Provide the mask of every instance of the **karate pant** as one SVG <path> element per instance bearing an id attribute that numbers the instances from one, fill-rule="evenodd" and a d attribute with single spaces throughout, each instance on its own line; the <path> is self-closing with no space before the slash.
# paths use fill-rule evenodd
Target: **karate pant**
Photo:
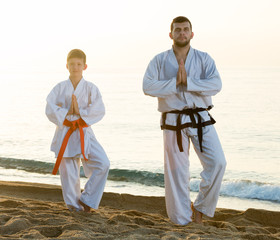
<path id="1" fill-rule="evenodd" d="M 180 152 L 177 142 L 176 135 L 176 131 L 166 130 L 163 131 L 164 143 L 164 158 L 165 162 L 164 166 L 165 188 L 165 196 L 167 213 L 172 222 L 182 225 L 185 225 L 192 221 L 192 215 L 190 195 L 189 184 L 190 180 L 189 165 L 189 151 L 190 139 L 201 162 L 203 169 L 201 173 L 201 180 L 199 192 L 194 204 L 195 209 L 210 217 L 213 217 L 217 203 L 221 184 L 226 165 L 225 157 L 215 129 L 213 125 L 210 125 L 203 128 L 203 152 L 200 152 L 199 143 L 197 133 L 197 129 L 193 128 L 186 128 L 182 130 L 182 143 L 184 151 Z"/>
<path id="2" fill-rule="evenodd" d="M 100 144 L 94 138 L 94 142 L 91 146 L 91 151 L 88 157 L 88 161 L 82 160 L 85 176 L 89 178 L 89 179 L 85 185 L 83 192 L 81 194 L 80 181 L 80 157 L 70 158 L 63 158 L 60 165 L 59 170 L 61 182 L 64 201 L 69 209 L 78 211 L 83 210 L 83 207 L 79 204 L 79 200 L 94 209 L 98 209 L 99 204 L 101 200 L 103 193 L 109 170 L 110 164 L 109 160 L 105 152 Z"/>

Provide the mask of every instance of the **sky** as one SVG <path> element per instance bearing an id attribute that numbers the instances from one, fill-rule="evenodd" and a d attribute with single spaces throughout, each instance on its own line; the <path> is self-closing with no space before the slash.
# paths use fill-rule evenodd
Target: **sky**
<path id="1" fill-rule="evenodd" d="M 227 67 L 280 67 L 280 18 L 278 17 L 280 6 L 280 0 L 148 0 L 106 0 L 46 0 L 0 0 L 0 17 L 1 29 L 0 50 L 1 54 L 0 65 L 0 71 L 8 71 L 16 69 L 30 71 L 49 71 L 58 70 L 65 67 L 67 53 L 74 48 L 81 48 L 87 55 L 87 62 L 91 69 L 113 70 L 120 69 L 129 71 L 135 69 L 145 69 L 150 60 L 157 54 L 172 47 L 172 42 L 169 37 L 170 25 L 173 18 L 182 15 L 187 17 L 192 21 L 194 37 L 191 43 L 192 47 L 209 53 L 215 60 L 218 66 Z"/>

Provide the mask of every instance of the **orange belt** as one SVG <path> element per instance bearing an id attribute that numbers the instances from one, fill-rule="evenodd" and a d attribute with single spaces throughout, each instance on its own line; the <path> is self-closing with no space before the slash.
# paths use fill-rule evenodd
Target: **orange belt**
<path id="1" fill-rule="evenodd" d="M 69 139 L 71 135 L 75 130 L 79 128 L 81 145 L 81 149 L 83 156 L 86 161 L 89 160 L 85 157 L 84 150 L 84 135 L 83 128 L 88 127 L 89 127 L 85 122 L 84 120 L 80 118 L 80 119 L 73 121 L 72 122 L 66 119 L 64 120 L 63 125 L 64 125 L 70 128 L 69 129 L 65 136 L 60 149 L 52 174 L 55 175 L 56 175 L 57 172 L 62 159 Z"/>

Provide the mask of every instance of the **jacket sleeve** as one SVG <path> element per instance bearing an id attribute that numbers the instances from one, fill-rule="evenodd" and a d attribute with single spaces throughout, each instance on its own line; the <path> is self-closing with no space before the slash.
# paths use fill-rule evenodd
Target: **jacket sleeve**
<path id="1" fill-rule="evenodd" d="M 88 106 L 85 108 L 81 108 L 79 109 L 81 118 L 89 125 L 91 125 L 98 122 L 99 121 L 104 117 L 105 113 L 105 108 L 100 91 L 99 90 L 95 85 L 93 85 L 90 92 L 90 100 Z"/>
<path id="2" fill-rule="evenodd" d="M 176 77 L 169 79 L 164 80 L 160 80 L 159 76 L 160 72 L 160 57 L 163 57 L 161 56 L 157 56 L 152 60 L 151 60 L 148 66 L 144 76 L 143 83 L 143 90 L 146 95 L 151 95 L 149 96 L 164 98 L 170 95 L 178 93 L 177 92 L 176 81 Z"/>
<path id="3" fill-rule="evenodd" d="M 194 92 L 201 95 L 207 96 L 211 96 L 215 95 L 221 90 L 222 86 L 222 84 L 221 79 L 216 67 L 214 60 L 207 54 L 206 53 L 203 63 L 203 71 L 202 78 L 189 77 L 188 75 L 187 80 L 187 91 Z"/>
<path id="4" fill-rule="evenodd" d="M 61 105 L 58 101 L 59 94 L 60 90 L 60 86 L 58 85 L 54 87 L 47 97 L 46 101 L 47 101 L 45 112 L 49 120 L 58 126 L 62 126 L 68 112 L 68 109 L 60 106 Z"/>

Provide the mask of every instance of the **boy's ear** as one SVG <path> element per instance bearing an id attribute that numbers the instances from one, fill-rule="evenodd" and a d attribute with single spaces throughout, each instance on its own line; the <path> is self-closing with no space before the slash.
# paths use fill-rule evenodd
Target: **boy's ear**
<path id="1" fill-rule="evenodd" d="M 86 63 L 83 69 L 84 70 L 88 69 L 87 68 L 87 64 Z"/>

